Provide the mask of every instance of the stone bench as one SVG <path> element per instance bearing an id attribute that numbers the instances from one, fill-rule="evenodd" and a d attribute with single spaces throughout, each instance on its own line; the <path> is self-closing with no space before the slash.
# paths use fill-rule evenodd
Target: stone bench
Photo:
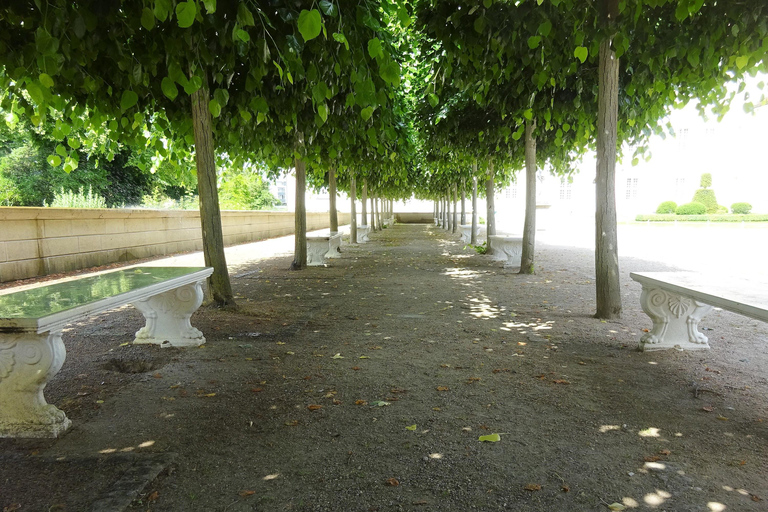
<path id="1" fill-rule="evenodd" d="M 134 343 L 149 343 L 167 347 L 199 346 L 205 342 L 204 335 L 190 324 L 190 318 L 203 301 L 202 283 L 213 272 L 213 268 L 139 267 L 71 279 L 53 284 L 0 295 L 0 437 L 22 437 L 29 438 L 56 437 L 72 424 L 63 411 L 46 402 L 43 393 L 45 386 L 62 367 L 66 354 L 61 332 L 66 325 L 130 303 L 144 315 L 147 324 L 136 333 Z"/>
<path id="2" fill-rule="evenodd" d="M 459 226 L 461 234 L 460 240 L 467 244 L 471 242 L 472 224 L 460 224 Z M 480 232 L 480 228 L 478 224 L 475 230 L 476 237 Z"/>
<path id="3" fill-rule="evenodd" d="M 521 263 L 523 237 L 518 235 L 510 235 L 498 234 L 496 235 L 490 235 L 492 253 L 491 255 L 494 260 L 505 262 L 505 266 L 512 267 L 520 267 Z"/>
<path id="4" fill-rule="evenodd" d="M 323 236 L 307 236 L 307 266 L 319 266 L 325 264 L 327 258 L 331 258 L 338 257 L 340 250 L 342 234 L 337 232 L 336 233 Z"/>
<path id="5" fill-rule="evenodd" d="M 370 241 L 368 236 L 370 232 L 370 226 L 365 224 L 357 226 L 357 233 L 358 243 L 362 243 Z"/>
<path id="6" fill-rule="evenodd" d="M 710 312 L 713 306 L 768 323 L 768 283 L 761 283 L 750 280 L 703 274 L 694 272 L 638 272 L 630 273 L 630 277 L 642 285 L 641 302 L 642 310 L 652 319 L 653 325 L 651 331 L 643 335 L 640 342 L 640 350 L 647 351 L 670 349 L 685 350 L 709 349 L 708 338 L 698 330 L 698 324 L 703 317 Z"/>

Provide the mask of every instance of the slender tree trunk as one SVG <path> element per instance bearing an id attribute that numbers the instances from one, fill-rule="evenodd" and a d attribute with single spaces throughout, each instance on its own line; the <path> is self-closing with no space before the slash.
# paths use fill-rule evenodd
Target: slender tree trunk
<path id="1" fill-rule="evenodd" d="M 362 225 L 368 225 L 367 212 L 367 180 L 364 180 L 362 188 L 361 205 L 362 205 L 361 210 L 361 219 Z"/>
<path id="2" fill-rule="evenodd" d="M 596 185 L 596 243 L 595 254 L 596 276 L 596 318 L 613 319 L 620 318 L 622 310 L 618 259 L 615 190 L 615 169 L 617 146 L 618 92 L 619 76 L 619 61 L 611 47 L 611 38 L 606 38 L 601 43 L 599 51 L 599 72 Z M 605 24 L 612 24 L 618 14 L 618 0 L 602 0 Z"/>
<path id="3" fill-rule="evenodd" d="M 378 231 L 376 223 L 374 203 L 374 195 L 372 194 L 369 199 L 370 199 L 370 221 L 371 231 L 374 232 Z"/>
<path id="4" fill-rule="evenodd" d="M 337 197 L 336 184 L 336 176 L 335 169 L 332 167 L 329 171 L 329 191 L 330 199 L 329 203 L 330 211 L 330 230 L 333 234 L 338 232 L 338 218 L 336 204 Z"/>
<path id="5" fill-rule="evenodd" d="M 357 245 L 357 222 L 356 199 L 356 180 L 353 174 L 350 178 L 350 188 L 351 210 L 350 238 L 350 242 Z"/>
<path id="6" fill-rule="evenodd" d="M 477 171 L 477 160 L 473 164 L 473 180 L 472 203 L 472 221 L 471 236 L 470 243 L 473 245 L 477 245 L 477 236 L 476 232 L 478 227 L 477 202 L 477 179 L 476 175 Z"/>
<path id="7" fill-rule="evenodd" d="M 376 214 L 377 224 L 380 230 L 383 228 L 381 212 L 381 199 L 378 197 L 376 197 L 374 203 Z"/>
<path id="8" fill-rule="evenodd" d="M 536 222 L 536 140 L 533 135 L 536 125 L 535 120 L 526 122 L 525 141 L 526 183 L 526 206 L 523 233 L 523 241 L 520 272 L 522 274 L 534 274 L 535 270 L 534 266 L 535 246 Z"/>
<path id="9" fill-rule="evenodd" d="M 306 267 L 307 259 L 306 218 L 305 196 L 306 186 L 306 171 L 305 162 L 300 159 L 295 159 L 296 196 L 295 201 L 295 238 L 294 259 L 290 268 L 292 270 L 300 270 Z"/>
<path id="10" fill-rule="evenodd" d="M 229 277 L 224 248 L 223 233 L 217 187 L 217 179 L 215 163 L 215 152 L 210 113 L 208 107 L 210 96 L 207 82 L 191 96 L 195 151 L 204 257 L 205 265 L 213 267 L 214 271 L 208 280 L 208 293 L 214 302 L 223 305 L 234 305 L 235 301 Z"/>
<path id="11" fill-rule="evenodd" d="M 452 188 L 453 196 L 453 210 L 452 229 L 452 233 L 456 234 L 457 228 L 458 215 L 457 212 L 457 186 L 455 182 Z"/>
<path id="12" fill-rule="evenodd" d="M 453 216 L 451 206 L 451 192 L 449 187 L 446 198 L 447 210 L 447 230 L 452 231 L 453 220 Z"/>
<path id="13" fill-rule="evenodd" d="M 462 178 L 461 191 L 461 225 L 466 225 L 466 205 L 465 207 L 466 199 L 466 183 L 465 178 Z"/>
<path id="14" fill-rule="evenodd" d="M 487 243 L 486 241 L 487 254 L 492 254 L 493 250 L 491 236 L 496 234 L 495 211 L 495 198 L 494 171 L 492 163 L 489 163 L 489 177 L 486 182 L 487 222 L 486 220 L 487 232 Z"/>

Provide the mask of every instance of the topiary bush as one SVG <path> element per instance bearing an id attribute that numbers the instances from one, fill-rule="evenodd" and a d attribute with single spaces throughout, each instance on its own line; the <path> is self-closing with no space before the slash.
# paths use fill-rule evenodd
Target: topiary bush
<path id="1" fill-rule="evenodd" d="M 702 215 L 707 213 L 707 209 L 705 205 L 699 202 L 692 202 L 678 206 L 675 213 L 678 215 Z"/>
<path id="2" fill-rule="evenodd" d="M 673 214 L 676 212 L 678 205 L 673 201 L 665 201 L 660 204 L 656 211 L 657 214 Z"/>
<path id="3" fill-rule="evenodd" d="M 700 184 L 702 188 L 698 189 L 693 196 L 692 202 L 697 202 L 703 204 L 706 209 L 706 213 L 713 214 L 718 212 L 718 202 L 717 202 L 714 190 L 708 188 L 712 183 L 712 177 L 710 173 L 704 173 L 701 177 Z"/>
<path id="4" fill-rule="evenodd" d="M 744 202 L 739 202 L 731 204 L 731 212 L 734 214 L 748 214 L 751 212 L 752 206 L 751 204 Z"/>

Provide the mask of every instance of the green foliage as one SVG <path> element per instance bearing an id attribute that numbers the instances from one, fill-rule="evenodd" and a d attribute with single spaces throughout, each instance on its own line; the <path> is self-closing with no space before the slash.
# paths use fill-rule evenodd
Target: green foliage
<path id="1" fill-rule="evenodd" d="M 752 205 L 748 203 L 744 202 L 739 202 L 731 204 L 731 212 L 734 214 L 749 214 L 752 209 Z"/>
<path id="2" fill-rule="evenodd" d="M 739 214 L 719 215 L 690 215 L 680 216 L 667 214 L 665 215 L 640 215 L 636 216 L 635 221 L 640 222 L 673 222 L 692 221 L 699 222 L 703 221 L 708 222 L 723 222 L 727 223 L 738 222 L 768 222 L 768 214 L 747 214 L 743 215 Z"/>
<path id="3" fill-rule="evenodd" d="M 141 203 L 141 208 L 156 209 L 187 210 L 197 210 L 199 207 L 199 198 L 195 195 L 183 195 L 179 197 L 172 197 L 163 193 L 157 188 L 153 193 L 143 196 Z"/>
<path id="4" fill-rule="evenodd" d="M 219 189 L 219 193 L 220 205 L 222 209 L 233 210 L 261 210 L 270 209 L 274 207 L 277 201 L 269 191 L 268 187 L 263 181 L 261 176 L 255 173 L 240 173 L 226 176 Z"/>
<path id="5" fill-rule="evenodd" d="M 676 212 L 678 205 L 673 201 L 665 201 L 660 204 L 656 211 L 657 214 L 673 214 Z"/>
<path id="6" fill-rule="evenodd" d="M 701 188 L 696 191 L 692 199 L 692 203 L 702 203 L 705 207 L 705 212 L 711 214 L 717 213 L 719 206 L 713 189 Z"/>
<path id="7" fill-rule="evenodd" d="M 82 187 L 76 191 L 67 191 L 60 189 L 54 193 L 54 198 L 51 204 L 43 203 L 47 207 L 70 208 L 107 208 L 106 200 L 101 196 L 94 193 L 90 186 L 86 195 Z"/>
<path id="8" fill-rule="evenodd" d="M 676 210 L 676 215 L 702 215 L 707 213 L 707 208 L 703 203 L 699 202 L 690 202 L 692 203 L 681 204 Z"/>
<path id="9" fill-rule="evenodd" d="M 486 242 L 481 243 L 483 244 L 475 245 L 468 244 L 463 248 L 471 248 L 475 250 L 477 254 L 486 254 L 487 252 L 487 246 Z"/>
<path id="10" fill-rule="evenodd" d="M 712 177 L 711 173 L 703 173 L 701 176 L 700 183 L 700 187 L 703 188 L 707 188 L 712 186 Z"/>

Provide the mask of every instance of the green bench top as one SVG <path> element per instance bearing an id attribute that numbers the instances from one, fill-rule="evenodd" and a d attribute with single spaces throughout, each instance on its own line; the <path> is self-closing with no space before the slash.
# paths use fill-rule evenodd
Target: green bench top
<path id="1" fill-rule="evenodd" d="M 204 267 L 135 267 L 81 278 L 75 278 L 53 284 L 0 295 L 0 330 L 40 330 L 48 324 L 65 320 L 72 321 L 74 317 L 85 316 L 149 297 L 190 283 L 203 280 L 212 273 L 212 269 Z"/>

